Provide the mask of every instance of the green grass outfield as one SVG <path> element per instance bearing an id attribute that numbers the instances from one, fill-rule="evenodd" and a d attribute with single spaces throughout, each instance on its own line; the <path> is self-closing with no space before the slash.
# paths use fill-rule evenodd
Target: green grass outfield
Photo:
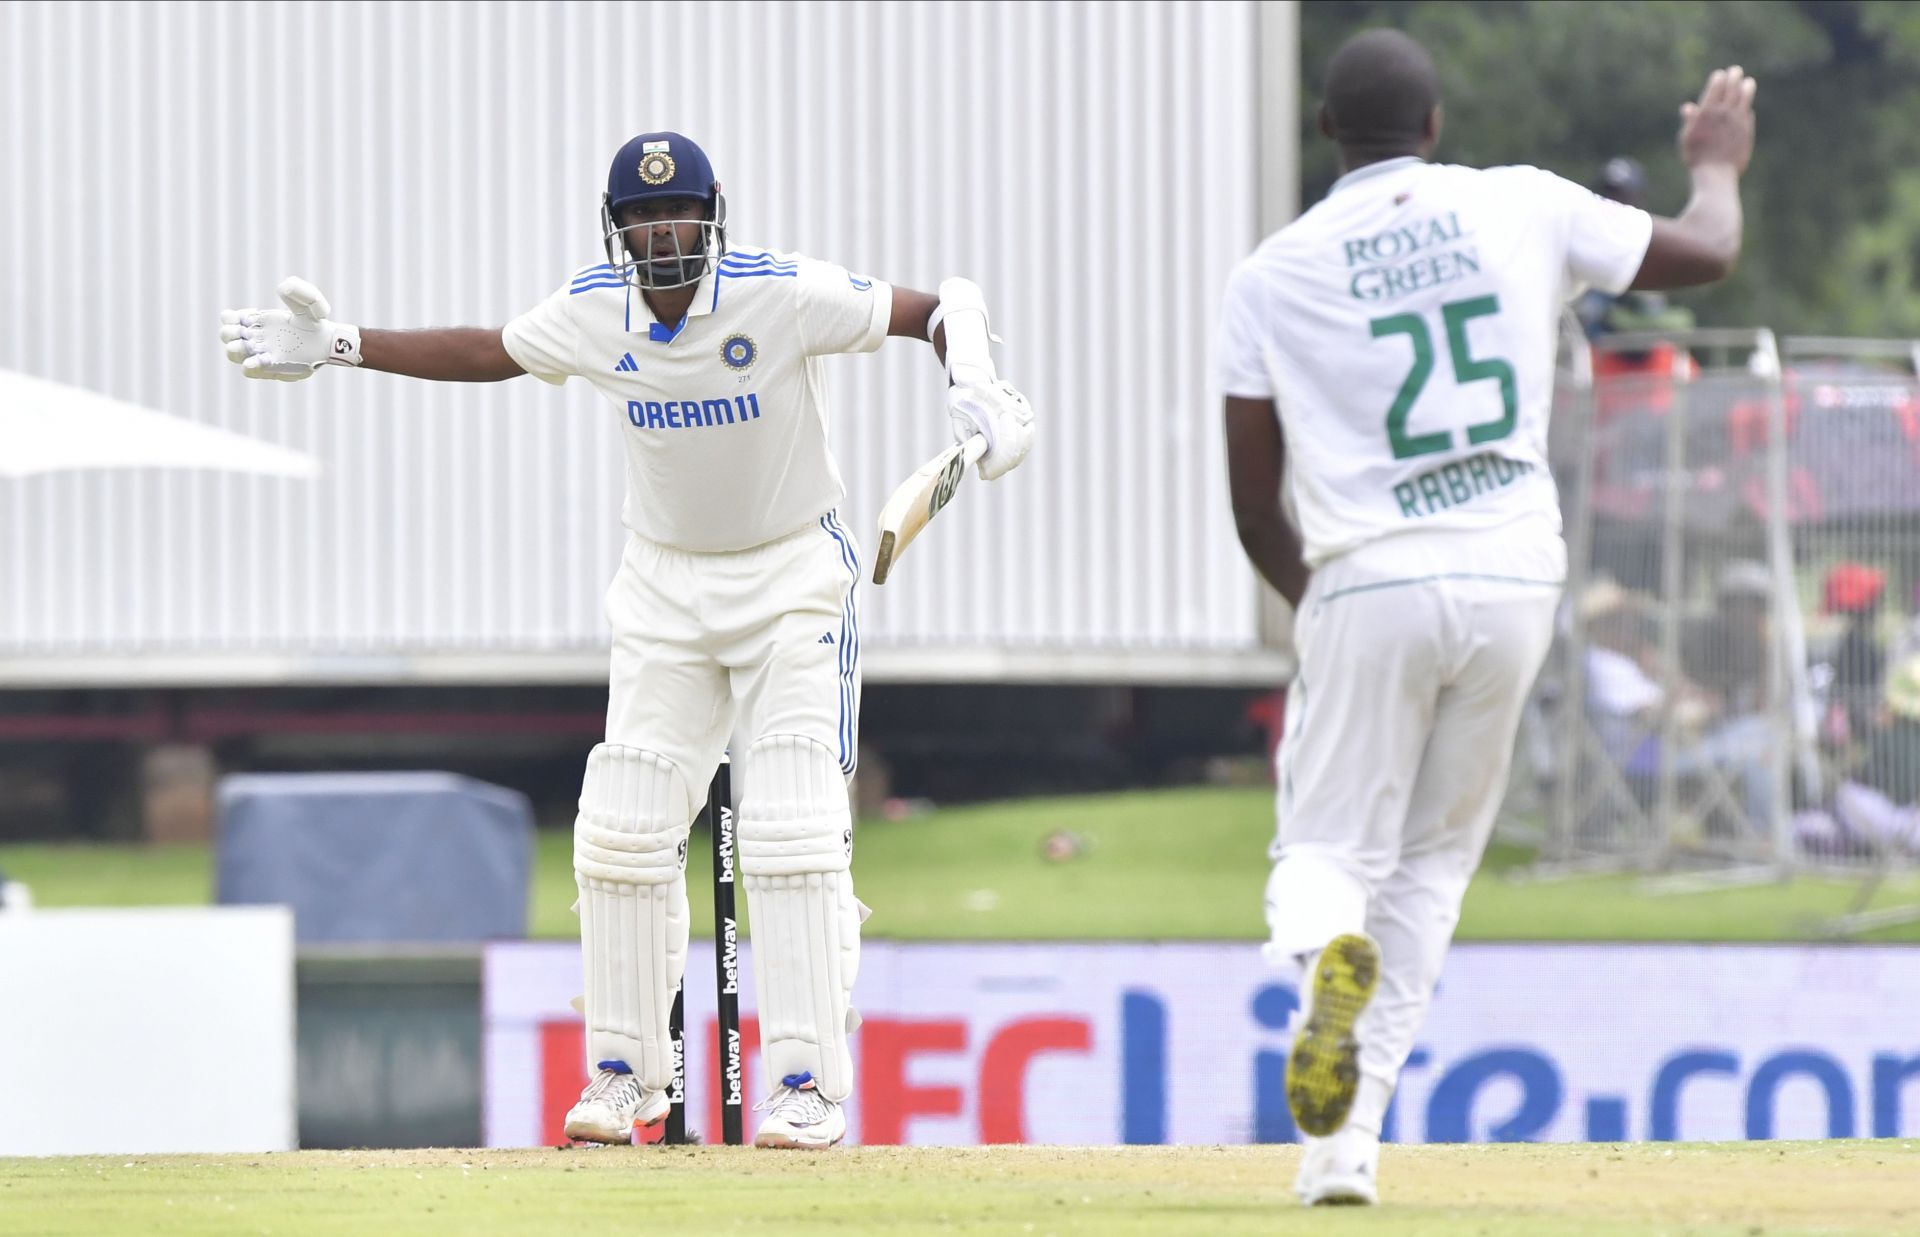
<path id="1" fill-rule="evenodd" d="M 0 1231 L 56 1237 L 119 1234 L 419 1235 L 772 1232 L 783 1234 L 905 1233 L 1289 1235 L 1418 1234 L 1424 1237 L 1699 1234 L 1729 1237 L 1913 1233 L 1920 1230 L 1920 1153 L 1914 1140 L 1877 1142 L 1389 1147 L 1382 1156 L 1382 1207 L 1302 1210 L 1289 1192 L 1298 1148 L 865 1148 L 809 1155 L 726 1148 L 608 1148 L 595 1150 L 308 1152 L 262 1155 L 0 1160 Z"/>
<path id="2" fill-rule="evenodd" d="M 1260 939 L 1261 899 L 1272 820 L 1272 795 L 1263 789 L 1200 788 L 1023 801 L 939 810 L 905 821 L 866 820 L 857 833 L 855 872 L 861 895 L 876 911 L 867 928 L 870 937 L 905 939 Z M 1651 897 L 1634 875 L 1590 876 L 1545 882 L 1514 879 L 1530 856 L 1515 847 L 1497 847 L 1468 895 L 1459 937 L 1483 940 L 1797 940 L 1815 936 L 1821 919 L 1848 909 L 1859 882 L 1804 878 L 1788 883 Z M 30 885 L 41 907 L 206 904 L 213 894 L 210 856 L 203 847 L 0 846 L 0 870 Z M 567 832 L 543 831 L 540 835 L 531 927 L 534 936 L 571 938 L 577 934 Z M 710 932 L 708 855 L 703 834 L 695 836 L 689 868 L 696 932 Z M 1070 830 L 1088 843 L 1084 855 L 1058 864 L 1041 858 L 1042 840 L 1057 829 Z M 1920 878 L 1906 876 L 1879 889 L 1873 907 L 1920 902 Z M 1871 932 L 1863 939 L 1920 941 L 1920 922 Z"/>

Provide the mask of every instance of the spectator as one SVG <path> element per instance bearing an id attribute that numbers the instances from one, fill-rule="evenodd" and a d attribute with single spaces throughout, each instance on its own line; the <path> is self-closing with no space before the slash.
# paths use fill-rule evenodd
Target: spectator
<path id="1" fill-rule="evenodd" d="M 1585 590 L 1577 605 L 1578 616 L 1587 626 L 1588 645 L 1585 656 L 1585 711 L 1590 724 L 1611 761 L 1629 775 L 1650 775 L 1657 746 L 1658 712 L 1666 694 L 1653 675 L 1655 651 L 1646 615 L 1624 588 L 1603 576 Z"/>
<path id="2" fill-rule="evenodd" d="M 1709 713 L 1696 687 L 1661 667 L 1653 621 L 1644 599 L 1603 576 L 1584 592 L 1577 609 L 1587 629 L 1586 676 L 1586 717 L 1609 757 L 1627 778 L 1645 790 L 1658 775 L 1662 710 L 1672 690 L 1677 767 L 1683 771 L 1702 767 L 1689 753 Z"/>
<path id="3" fill-rule="evenodd" d="M 1883 711 L 1868 740 L 1866 760 L 1857 774 L 1841 784 L 1836 793 L 1834 815 L 1845 838 L 1874 846 L 1894 846 L 1920 854 L 1920 654 L 1898 662 L 1886 682 Z"/>
<path id="4" fill-rule="evenodd" d="M 1768 696 L 1768 659 L 1771 642 L 1772 574 L 1763 563 L 1742 559 L 1730 561 L 1722 571 L 1716 591 L 1716 613 L 1691 625 L 1682 642 L 1682 667 L 1687 677 L 1707 692 L 1718 715 L 1731 719 L 1763 712 Z"/>
<path id="5" fill-rule="evenodd" d="M 1738 790 L 1749 830 L 1765 830 L 1771 821 L 1774 802 L 1775 727 L 1768 711 L 1770 697 L 1769 660 L 1773 655 L 1771 616 L 1774 587 L 1771 573 L 1763 563 L 1735 559 L 1723 569 L 1717 589 L 1717 613 L 1693 625 L 1682 640 L 1682 672 L 1703 694 L 1712 718 L 1700 740 L 1676 756 L 1676 769 L 1684 776 L 1698 776 L 1712 768 Z"/>
<path id="6" fill-rule="evenodd" d="M 1843 562 L 1831 568 L 1824 579 L 1822 613 L 1846 617 L 1846 629 L 1832 660 L 1834 706 L 1842 711 L 1848 735 L 1864 734 L 1879 702 L 1887 662 L 1876 632 L 1887 580 L 1883 571 L 1855 562 Z"/>

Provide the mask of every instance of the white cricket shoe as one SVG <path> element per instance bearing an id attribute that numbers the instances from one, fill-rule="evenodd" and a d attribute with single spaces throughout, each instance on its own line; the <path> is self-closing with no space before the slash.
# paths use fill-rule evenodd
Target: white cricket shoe
<path id="1" fill-rule="evenodd" d="M 810 1073 L 784 1076 L 778 1090 L 755 1108 L 771 1108 L 755 1135 L 754 1145 L 761 1148 L 810 1149 L 831 1147 L 841 1141 L 846 1131 L 846 1120 L 840 1104 L 821 1096 Z"/>
<path id="2" fill-rule="evenodd" d="M 1294 1188 L 1305 1205 L 1372 1205 L 1378 1203 L 1377 1176 L 1380 1145 L 1378 1135 L 1347 1125 L 1328 1138 L 1307 1138 Z"/>
<path id="3" fill-rule="evenodd" d="M 655 1125 L 664 1120 L 670 1108 L 670 1101 L 666 1091 L 649 1091 L 620 1063 L 603 1063 L 565 1119 L 564 1132 L 569 1139 L 611 1144 L 630 1144 L 637 1130 Z M 607 1068 L 613 1064 L 621 1064 L 619 1069 Z"/>

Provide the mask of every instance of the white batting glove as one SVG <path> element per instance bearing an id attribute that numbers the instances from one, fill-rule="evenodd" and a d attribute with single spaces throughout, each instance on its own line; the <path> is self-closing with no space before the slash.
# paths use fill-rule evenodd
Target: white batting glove
<path id="1" fill-rule="evenodd" d="M 228 359 L 241 365 L 245 377 L 289 381 L 305 380 L 322 364 L 357 366 L 361 363 L 359 328 L 329 320 L 330 304 L 315 286 L 300 277 L 290 277 L 282 281 L 276 291 L 286 308 L 223 311 L 221 337 Z"/>
<path id="2" fill-rule="evenodd" d="M 1033 411 L 1027 398 L 1009 383 L 998 381 L 988 385 L 955 385 L 948 388 L 948 409 L 956 441 L 964 442 L 975 434 L 984 436 L 989 446 L 978 462 L 978 474 L 983 481 L 993 480 L 1008 473 L 1026 458 L 1033 441 Z"/>

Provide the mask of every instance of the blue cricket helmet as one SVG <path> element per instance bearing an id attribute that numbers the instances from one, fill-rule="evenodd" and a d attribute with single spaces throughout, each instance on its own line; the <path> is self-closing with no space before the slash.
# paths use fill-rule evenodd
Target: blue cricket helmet
<path id="1" fill-rule="evenodd" d="M 661 131 L 640 134 L 624 144 L 611 162 L 602 208 L 603 239 L 611 267 L 629 284 L 644 289 L 678 288 L 697 282 L 725 252 L 725 203 L 707 155 L 694 141 L 676 132 Z M 676 230 L 672 236 L 673 256 L 653 256 L 649 252 L 654 242 L 651 224 L 625 229 L 619 227 L 615 215 L 623 207 L 650 199 L 691 198 L 705 203 L 701 223 L 699 250 L 684 252 Z M 650 256 L 645 260 L 636 260 L 626 234 L 631 231 L 648 234 L 637 250 Z"/>

